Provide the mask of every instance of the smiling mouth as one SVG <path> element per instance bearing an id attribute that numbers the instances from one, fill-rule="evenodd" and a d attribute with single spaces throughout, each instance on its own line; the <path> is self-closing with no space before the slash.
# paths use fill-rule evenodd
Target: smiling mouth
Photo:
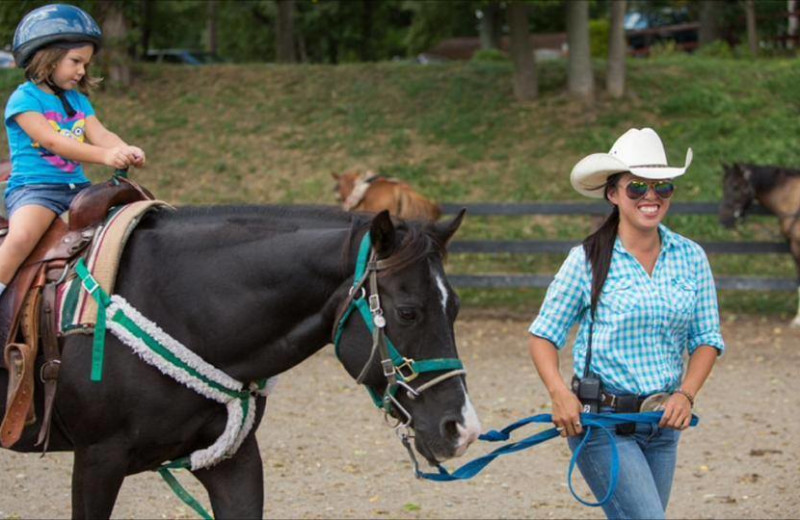
<path id="1" fill-rule="evenodd" d="M 660 209 L 660 205 L 656 204 L 646 204 L 638 205 L 637 209 L 642 213 L 646 215 L 650 216 L 658 214 Z"/>

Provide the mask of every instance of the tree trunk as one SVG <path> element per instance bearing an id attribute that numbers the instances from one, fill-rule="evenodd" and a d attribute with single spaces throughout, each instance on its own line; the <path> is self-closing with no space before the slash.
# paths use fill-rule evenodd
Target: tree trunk
<path id="1" fill-rule="evenodd" d="M 750 51 L 753 56 L 758 56 L 758 42 L 757 27 L 755 9 L 755 4 L 754 0 L 745 0 L 745 5 L 747 28 L 748 42 Z"/>
<path id="2" fill-rule="evenodd" d="M 362 0 L 361 39 L 361 43 L 359 51 L 361 62 L 375 61 L 372 37 L 374 16 L 373 4 L 373 0 Z"/>
<path id="3" fill-rule="evenodd" d="M 123 10 L 123 4 L 114 0 L 103 0 L 100 4 L 100 10 L 102 14 L 102 29 L 104 37 L 104 47 L 101 59 L 108 73 L 108 79 L 111 86 L 118 86 L 127 87 L 131 85 L 130 58 L 128 54 L 128 44 L 127 39 L 128 33 L 127 22 Z"/>
<path id="4" fill-rule="evenodd" d="M 141 12 L 140 10 L 142 21 L 141 26 L 140 37 L 141 53 L 140 57 L 144 58 L 147 54 L 149 50 L 149 45 L 153 15 L 153 9 L 154 5 L 152 0 L 142 0 L 140 6 Z"/>
<path id="5" fill-rule="evenodd" d="M 294 29 L 293 25 L 294 19 L 294 0 L 276 0 L 278 9 L 276 29 L 276 49 L 277 61 L 281 63 L 296 63 L 294 44 Z"/>
<path id="6" fill-rule="evenodd" d="M 718 0 L 701 0 L 700 4 L 699 23 L 699 29 L 698 42 L 701 47 L 720 39 L 720 18 L 722 14 L 722 8 L 724 4 Z"/>
<path id="7" fill-rule="evenodd" d="M 624 18 L 626 10 L 626 0 L 612 0 L 610 7 L 611 20 L 610 21 L 610 33 L 609 50 L 606 77 L 606 88 L 610 96 L 614 98 L 620 98 L 624 95 L 626 78 L 626 65 L 627 43 L 624 27 Z"/>
<path id="8" fill-rule="evenodd" d="M 787 35 L 786 45 L 787 49 L 794 49 L 797 45 L 796 39 L 798 35 L 798 16 L 797 12 L 798 6 L 796 0 L 787 0 L 787 9 L 789 14 L 788 18 Z"/>
<path id="9" fill-rule="evenodd" d="M 217 24 L 218 0 L 208 0 L 207 9 L 207 51 L 212 54 L 217 54 L 218 49 Z"/>
<path id="10" fill-rule="evenodd" d="M 492 0 L 481 10 L 482 14 L 480 21 L 480 41 L 482 50 L 495 49 L 499 49 L 502 29 L 501 5 L 497 2 Z"/>
<path id="11" fill-rule="evenodd" d="M 569 94 L 586 102 L 593 103 L 594 95 L 594 82 L 592 70 L 589 35 L 589 7 L 588 0 L 571 0 L 566 3 L 567 7 L 567 25 L 569 52 L 568 71 L 568 90 Z"/>
<path id="12" fill-rule="evenodd" d="M 531 41 L 527 6 L 522 0 L 512 0 L 508 5 L 508 22 L 510 29 L 510 51 L 514 66 L 514 94 L 517 100 L 522 101 L 534 100 L 538 95 L 538 89 L 534 54 Z"/>

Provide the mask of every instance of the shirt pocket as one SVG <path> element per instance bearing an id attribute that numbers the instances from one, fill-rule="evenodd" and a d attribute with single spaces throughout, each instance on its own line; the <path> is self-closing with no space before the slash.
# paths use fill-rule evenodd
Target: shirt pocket
<path id="1" fill-rule="evenodd" d="M 670 305 L 674 312 L 680 316 L 694 311 L 697 299 L 697 286 L 695 281 L 684 277 L 674 277 L 671 283 Z"/>
<path id="2" fill-rule="evenodd" d="M 607 279 L 600 297 L 600 301 L 610 309 L 610 311 L 616 314 L 627 314 L 635 309 L 641 298 L 641 294 L 633 280 L 629 278 Z"/>

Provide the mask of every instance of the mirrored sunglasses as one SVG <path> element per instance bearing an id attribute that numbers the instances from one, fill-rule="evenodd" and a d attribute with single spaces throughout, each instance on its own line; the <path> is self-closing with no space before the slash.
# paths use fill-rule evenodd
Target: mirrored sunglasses
<path id="1" fill-rule="evenodd" d="M 662 199 L 668 199 L 674 194 L 675 186 L 672 181 L 665 180 L 648 182 L 639 180 L 633 180 L 627 184 L 625 191 L 627 196 L 631 199 L 636 200 L 644 197 L 647 193 L 650 187 L 652 187 L 657 196 Z"/>

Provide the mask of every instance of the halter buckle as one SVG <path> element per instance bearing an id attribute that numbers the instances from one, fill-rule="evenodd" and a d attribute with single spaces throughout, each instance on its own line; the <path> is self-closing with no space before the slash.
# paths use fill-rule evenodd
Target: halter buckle
<path id="1" fill-rule="evenodd" d="M 378 294 L 374 293 L 375 294 L 370 294 L 369 299 L 369 308 L 370 312 L 374 314 L 381 311 L 380 298 Z"/>
<path id="2" fill-rule="evenodd" d="M 93 278 L 89 278 L 82 280 L 81 284 L 90 296 L 100 287 L 99 283 Z M 91 287 L 86 283 L 90 281 L 93 285 Z"/>
<path id="3" fill-rule="evenodd" d="M 400 375 L 405 382 L 409 382 L 416 378 L 420 373 L 416 372 L 413 366 L 415 360 L 408 358 L 403 358 L 403 363 L 399 365 L 395 368 L 396 372 Z M 407 370 L 408 374 L 404 373 L 403 370 Z"/>
<path id="4" fill-rule="evenodd" d="M 396 369 L 391 359 L 381 359 L 381 365 L 383 370 L 383 374 L 387 379 L 392 376 L 396 373 Z"/>

